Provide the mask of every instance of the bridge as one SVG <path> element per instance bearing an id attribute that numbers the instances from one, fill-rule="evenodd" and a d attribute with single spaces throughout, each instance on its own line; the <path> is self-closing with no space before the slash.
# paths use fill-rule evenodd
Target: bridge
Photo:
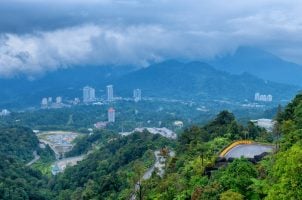
<path id="1" fill-rule="evenodd" d="M 253 158 L 264 153 L 269 153 L 273 151 L 274 149 L 274 145 L 272 145 L 257 143 L 251 140 L 240 140 L 235 142 L 234 142 L 228 146 L 220 152 L 219 157 L 228 159 L 229 158 L 238 158 L 242 157 L 249 158 Z"/>

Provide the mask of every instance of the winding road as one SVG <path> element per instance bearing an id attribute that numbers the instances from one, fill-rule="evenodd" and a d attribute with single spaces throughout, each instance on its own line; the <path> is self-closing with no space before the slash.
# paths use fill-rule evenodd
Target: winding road
<path id="1" fill-rule="evenodd" d="M 135 200 L 136 198 L 136 193 L 139 191 L 140 183 L 143 180 L 147 180 L 151 178 L 152 174 L 155 170 L 156 169 L 158 170 L 157 173 L 160 177 L 164 177 L 163 176 L 165 172 L 164 168 L 165 168 L 166 159 L 165 157 L 161 155 L 159 150 L 155 150 L 157 151 L 154 151 L 155 159 L 155 161 L 152 167 L 151 167 L 145 172 L 140 181 L 138 181 L 135 185 L 135 191 L 130 198 L 130 200 Z M 169 154 L 170 157 L 174 157 L 175 156 L 175 152 L 174 151 L 170 151 Z"/>
<path id="2" fill-rule="evenodd" d="M 36 162 L 40 159 L 40 157 L 37 153 L 37 151 L 34 151 L 33 153 L 34 159 L 30 161 L 30 162 L 26 164 L 26 166 L 30 166 Z"/>

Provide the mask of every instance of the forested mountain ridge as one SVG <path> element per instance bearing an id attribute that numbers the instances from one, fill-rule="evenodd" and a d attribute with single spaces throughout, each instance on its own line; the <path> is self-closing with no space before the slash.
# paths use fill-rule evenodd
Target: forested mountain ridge
<path id="1" fill-rule="evenodd" d="M 192 99 L 197 101 L 201 99 L 205 100 L 222 99 L 234 101 L 241 101 L 248 100 L 253 101 L 255 93 L 259 92 L 263 94 L 272 94 L 275 101 L 290 99 L 296 94 L 299 89 L 299 87 L 262 80 L 250 74 L 246 73 L 238 75 L 232 75 L 226 72 L 220 71 L 208 64 L 203 62 L 188 62 L 188 63 L 170 60 L 168 61 L 153 65 L 127 74 L 118 79 L 114 84 L 118 93 L 129 96 L 132 92 L 131 88 L 141 88 L 146 96 L 160 97 L 182 99 Z"/>

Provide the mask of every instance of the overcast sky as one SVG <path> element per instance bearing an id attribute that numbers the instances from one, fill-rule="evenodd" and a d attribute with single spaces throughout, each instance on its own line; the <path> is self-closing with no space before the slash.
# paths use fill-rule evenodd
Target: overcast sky
<path id="1" fill-rule="evenodd" d="M 150 63 L 170 59 L 202 60 L 233 52 L 240 45 L 259 47 L 291 61 L 302 64 L 302 1 L 295 0 L 180 0 L 0 0 L 0 77 L 10 77 L 21 74 L 32 76 L 63 67 L 94 64 L 99 65 L 133 65 L 145 67 Z"/>

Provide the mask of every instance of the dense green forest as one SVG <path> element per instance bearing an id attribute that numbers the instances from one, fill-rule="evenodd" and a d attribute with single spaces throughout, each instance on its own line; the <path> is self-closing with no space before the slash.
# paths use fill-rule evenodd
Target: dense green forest
<path id="1" fill-rule="evenodd" d="M 178 146 L 177 157 L 171 159 L 164 179 L 160 179 L 155 176 L 149 181 L 145 183 L 146 190 L 145 199 L 220 199 L 224 200 L 231 199 L 266 199 L 270 200 L 283 199 L 302 199 L 302 178 L 301 174 L 302 168 L 302 124 L 302 96 L 300 93 L 282 112 L 280 109 L 276 117 L 277 123 L 272 136 L 250 125 L 244 129 L 236 124 L 230 114 L 222 113 L 212 122 L 202 128 L 192 128 L 185 131 L 178 141 L 183 145 Z M 205 175 L 205 168 L 213 166 L 218 149 L 232 140 L 238 138 L 243 138 L 244 131 L 248 131 L 252 138 L 258 140 L 265 142 L 271 142 L 273 138 L 279 148 L 276 154 L 268 156 L 259 163 L 253 164 L 245 159 L 238 159 L 224 167 L 211 173 L 210 177 Z"/>
<path id="2" fill-rule="evenodd" d="M 45 150 L 38 148 L 38 140 L 34 133 L 33 133 L 31 129 L 17 126 L 15 127 L 0 126 L 0 155 L 1 159 L 0 166 L 0 199 L 21 200 L 28 199 L 39 200 L 48 199 L 48 197 L 52 197 L 51 191 L 49 191 L 47 186 L 48 182 L 48 178 L 43 176 L 40 172 L 34 169 L 27 167 L 25 167 L 25 163 L 33 159 L 33 151 L 37 151 L 40 155 L 42 160 L 44 157 L 50 158 L 48 146 Z"/>
<path id="3" fill-rule="evenodd" d="M 32 159 L 33 157 L 33 151 L 37 150 L 38 148 L 38 140 L 34 133 L 33 133 L 31 129 L 22 127 L 14 127 L 0 126 L 0 139 L 1 143 L 0 148 L 0 155 L 3 156 L 9 157 L 15 159 L 17 159 L 22 162 L 28 161 Z"/>
<path id="4" fill-rule="evenodd" d="M 158 135 L 152 135 L 146 132 L 142 133 L 136 133 L 126 137 L 122 137 L 112 140 L 93 153 L 89 154 L 88 158 L 79 163 L 78 165 L 67 169 L 64 173 L 56 177 L 52 189 L 59 194 L 59 199 L 72 199 L 76 198 L 85 199 L 128 199 L 133 191 L 134 185 L 136 180 L 135 167 L 140 163 L 142 168 L 146 170 L 154 161 L 154 156 L 152 151 L 166 146 L 173 146 L 172 142 Z"/>
<path id="5" fill-rule="evenodd" d="M 150 179 L 142 181 L 140 189 L 140 199 L 153 199 L 164 200 L 181 199 L 204 200 L 219 199 L 223 200 L 258 199 L 274 200 L 279 199 L 302 199 L 302 165 L 302 94 L 300 94 L 287 106 L 283 109 L 279 109 L 276 118 L 277 123 L 272 134 L 250 123 L 245 126 L 239 124 L 233 114 L 227 111 L 220 112 L 215 119 L 205 125 L 187 127 L 180 135 L 177 141 L 172 141 L 157 135 L 152 135 L 146 132 L 142 133 L 135 133 L 126 137 L 122 137 L 110 132 L 99 131 L 94 135 L 81 137 L 70 155 L 78 155 L 92 150 L 88 157 L 75 166 L 68 167 L 64 173 L 51 177 L 47 177 L 32 167 L 24 167 L 25 161 L 32 159 L 32 151 L 37 150 L 37 139 L 30 129 L 19 127 L 1 127 L 1 155 L 2 161 L 0 165 L 0 199 L 55 199 L 70 200 L 77 199 L 81 200 L 92 199 L 128 199 L 134 191 L 134 186 L 141 176 L 154 162 L 154 150 L 167 147 L 176 151 L 176 156 L 167 158 L 164 177 L 160 177 L 154 172 Z M 253 163 L 246 159 L 236 159 L 228 164 L 221 166 L 214 170 L 218 153 L 225 147 L 233 141 L 246 138 L 265 143 L 275 143 L 277 148 L 276 153 L 267 156 L 258 163 Z M 46 151 L 44 157 L 52 157 Z"/>

